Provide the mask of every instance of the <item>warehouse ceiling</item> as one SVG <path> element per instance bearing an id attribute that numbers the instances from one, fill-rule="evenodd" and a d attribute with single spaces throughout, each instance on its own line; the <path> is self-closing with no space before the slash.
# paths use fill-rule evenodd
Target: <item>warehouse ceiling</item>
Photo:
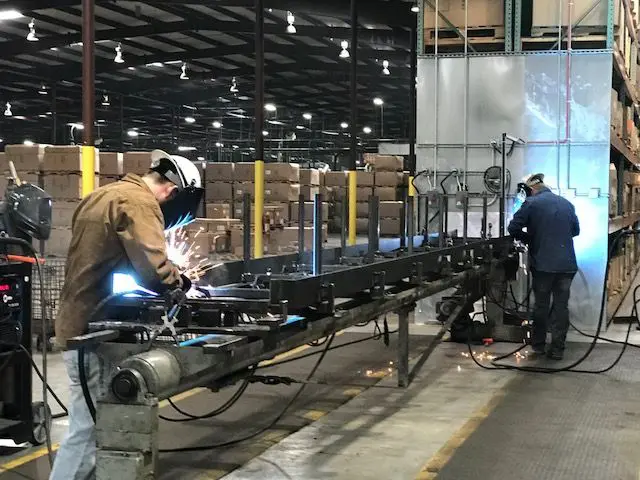
<path id="1" fill-rule="evenodd" d="M 202 155 L 205 150 L 233 149 L 248 155 L 253 141 L 255 17 L 252 0 L 166 0 L 149 2 L 96 0 L 96 132 L 104 149 L 165 147 L 197 147 L 192 155 Z M 342 42 L 350 40 L 349 0 L 265 0 L 265 55 L 266 101 L 276 107 L 265 111 L 267 148 L 279 147 L 293 151 L 308 149 L 339 149 L 348 145 L 343 122 L 349 122 L 349 58 L 341 58 Z M 44 143 L 52 142 L 55 123 L 57 143 L 79 142 L 81 122 L 82 12 L 79 0 L 0 0 L 0 101 L 4 111 L 10 103 L 11 116 L 0 116 L 0 136 L 5 144 L 28 140 Z M 412 0 L 362 0 L 359 7 L 358 90 L 359 128 L 365 148 L 379 138 L 401 139 L 408 137 L 410 30 L 417 22 Z"/>

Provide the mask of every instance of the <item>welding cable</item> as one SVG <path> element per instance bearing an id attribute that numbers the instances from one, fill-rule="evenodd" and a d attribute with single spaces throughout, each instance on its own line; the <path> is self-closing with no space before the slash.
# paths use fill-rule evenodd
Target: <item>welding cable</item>
<path id="1" fill-rule="evenodd" d="M 168 403 L 179 413 L 188 418 L 182 419 L 176 419 L 159 415 L 160 419 L 170 422 L 187 422 L 211 418 L 218 416 L 231 408 L 240 398 L 246 390 L 250 382 L 250 378 L 246 378 L 242 383 L 233 396 L 222 405 L 209 413 L 201 415 L 193 415 L 183 410 L 179 407 L 169 398 Z M 251 371 L 252 373 L 255 369 L 255 366 Z"/>
<path id="2" fill-rule="evenodd" d="M 258 436 L 274 427 L 287 413 L 291 407 L 298 399 L 306 388 L 308 383 L 302 383 L 297 391 L 287 403 L 280 413 L 268 424 L 255 432 L 239 438 L 216 444 L 190 447 L 186 447 L 171 449 L 160 449 L 159 453 L 169 453 L 190 452 L 211 450 L 219 448 L 223 448 L 242 443 Z M 326 344 L 318 360 L 310 372 L 305 379 L 305 382 L 308 382 L 314 375 L 326 356 L 336 335 L 337 334 L 333 333 Z"/>
<path id="3" fill-rule="evenodd" d="M 44 419 L 46 442 L 49 463 L 52 468 L 53 462 L 51 435 L 49 427 L 50 419 L 48 406 L 47 357 L 47 317 L 46 298 L 44 288 L 44 277 L 39 256 L 32 244 L 20 238 L 8 237 L 0 237 L 0 244 L 17 246 L 22 247 L 23 251 L 27 251 L 34 258 L 38 276 L 41 304 L 41 323 L 43 339 L 42 363 L 43 379 L 43 403 L 45 406 L 44 411 L 45 419 Z"/>

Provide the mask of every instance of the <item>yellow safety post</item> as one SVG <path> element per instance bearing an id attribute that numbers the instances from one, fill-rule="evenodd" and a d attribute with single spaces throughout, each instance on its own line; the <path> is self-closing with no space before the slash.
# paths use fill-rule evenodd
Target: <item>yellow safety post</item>
<path id="1" fill-rule="evenodd" d="M 96 150 L 94 146 L 82 146 L 82 194 L 84 198 L 95 190 L 96 156 Z"/>
<path id="2" fill-rule="evenodd" d="M 256 160 L 254 165 L 255 181 L 255 200 L 254 223 L 254 258 L 262 258 L 264 250 L 263 243 L 263 234 L 264 228 L 263 223 L 264 201 L 264 160 Z"/>
<path id="3" fill-rule="evenodd" d="M 417 192 L 416 191 L 413 181 L 414 180 L 414 176 L 409 176 L 408 182 L 408 196 L 411 197 L 415 197 Z"/>
<path id="4" fill-rule="evenodd" d="M 349 215 L 348 245 L 352 246 L 356 244 L 357 212 L 357 173 L 354 169 L 348 172 L 348 187 Z"/>

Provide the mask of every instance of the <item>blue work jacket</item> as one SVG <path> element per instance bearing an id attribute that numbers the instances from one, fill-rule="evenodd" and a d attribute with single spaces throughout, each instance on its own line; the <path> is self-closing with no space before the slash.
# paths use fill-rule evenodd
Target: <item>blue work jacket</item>
<path id="1" fill-rule="evenodd" d="M 537 194 L 528 198 L 514 216 L 508 227 L 509 234 L 515 239 L 528 244 L 530 257 L 530 268 L 534 271 L 557 273 L 574 273 L 578 270 L 574 246 L 573 237 L 580 235 L 580 228 L 573 204 L 566 199 L 553 193 L 548 188 L 544 188 Z"/>

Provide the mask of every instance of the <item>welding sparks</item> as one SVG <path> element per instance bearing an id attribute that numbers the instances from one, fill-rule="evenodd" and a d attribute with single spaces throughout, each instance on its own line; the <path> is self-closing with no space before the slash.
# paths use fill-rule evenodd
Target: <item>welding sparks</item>
<path id="1" fill-rule="evenodd" d="M 201 229 L 190 236 L 181 227 L 170 231 L 166 233 L 166 241 L 168 257 L 180 270 L 183 274 L 196 283 L 203 277 L 205 273 L 219 265 L 210 261 L 208 257 L 208 252 L 200 252 L 200 246 L 196 244 L 196 239 L 203 230 Z"/>

